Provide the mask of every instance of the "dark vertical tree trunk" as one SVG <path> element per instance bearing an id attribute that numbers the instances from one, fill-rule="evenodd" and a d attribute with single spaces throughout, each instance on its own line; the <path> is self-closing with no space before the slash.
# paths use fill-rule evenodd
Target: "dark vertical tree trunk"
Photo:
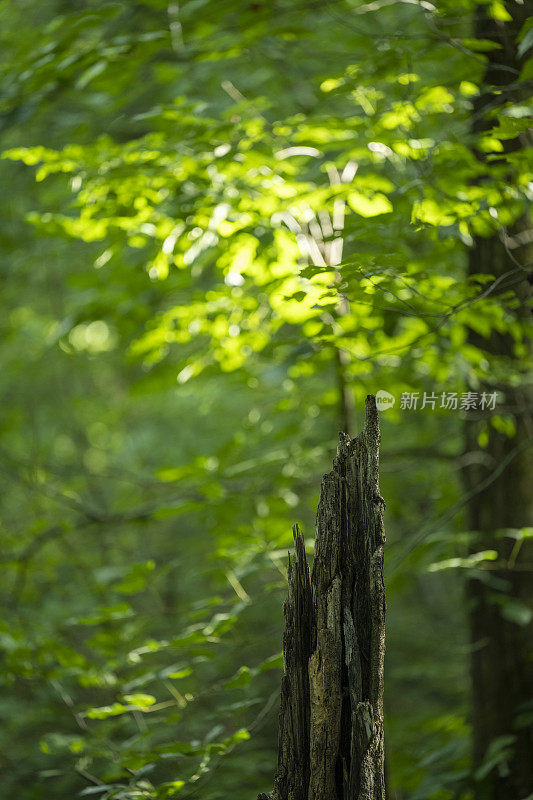
<path id="1" fill-rule="evenodd" d="M 385 600 L 383 578 L 383 501 L 379 492 L 378 476 L 379 426 L 375 397 L 368 396 L 366 402 L 366 420 L 363 432 L 353 439 L 342 433 L 332 471 L 324 476 L 317 516 L 315 555 L 312 576 L 307 565 L 303 538 L 298 528 L 294 529 L 296 556 L 289 562 L 289 594 L 285 606 L 286 627 L 284 637 L 285 670 L 283 679 L 279 723 L 278 763 L 273 794 L 274 800 L 384 800 L 383 681 Z"/>
<path id="2" fill-rule="evenodd" d="M 484 462 L 465 468 L 465 481 L 469 495 L 469 527 L 479 535 L 473 549 L 493 549 L 499 552 L 498 569 L 487 573 L 484 580 L 470 580 L 467 589 L 469 604 L 472 653 L 471 668 L 473 691 L 473 732 L 474 760 L 478 781 L 477 800 L 523 800 L 533 792 L 533 735 L 524 704 L 533 697 L 533 627 L 528 621 L 527 609 L 533 604 L 532 542 L 517 543 L 516 537 L 502 535 L 506 529 L 517 529 L 532 524 L 531 445 L 533 430 L 531 391 L 523 387 L 504 384 L 500 381 L 483 387 L 486 392 L 500 391 L 499 409 L 514 419 L 515 433 L 511 437 L 491 427 Z M 494 40 L 499 47 L 489 53 L 485 79 L 485 89 L 475 104 L 473 130 L 478 134 L 492 124 L 489 118 L 490 109 L 510 99 L 518 100 L 523 89 L 518 82 L 520 70 L 516 38 L 528 13 L 528 3 L 506 2 L 511 20 L 502 23 L 489 16 L 487 4 L 477 10 L 476 34 L 479 38 Z M 492 273 L 499 281 L 497 294 L 508 292 L 514 299 L 518 317 L 526 315 L 524 302 L 530 292 L 526 271 L 519 267 L 529 261 L 524 234 L 526 220 L 522 220 L 511 229 L 489 238 L 478 238 L 470 254 L 470 273 Z M 510 374 L 514 371 L 517 357 L 513 337 L 493 331 L 488 341 L 471 332 L 470 342 L 490 354 L 492 363 L 507 362 Z M 469 452 L 477 449 L 478 425 L 468 421 L 466 429 L 466 447 Z M 508 142 L 508 150 L 519 149 L 523 144 L 517 140 Z"/>

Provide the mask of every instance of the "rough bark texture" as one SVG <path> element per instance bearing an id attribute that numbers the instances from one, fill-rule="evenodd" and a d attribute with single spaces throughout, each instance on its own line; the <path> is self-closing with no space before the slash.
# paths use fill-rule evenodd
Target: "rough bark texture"
<path id="1" fill-rule="evenodd" d="M 383 579 L 383 500 L 379 492 L 378 475 L 379 427 L 375 396 L 368 396 L 366 402 L 366 420 L 363 432 L 353 439 L 342 433 L 332 471 L 324 476 L 317 516 L 314 567 L 310 578 L 302 534 L 295 526 L 296 559 L 291 559 L 289 566 L 289 594 L 285 606 L 286 627 L 284 637 L 285 671 L 283 679 L 279 723 L 278 765 L 272 800 L 384 800 L 383 683 L 385 598 Z"/>
<path id="2" fill-rule="evenodd" d="M 510 437 L 491 428 L 484 461 L 470 464 L 465 470 L 465 483 L 470 496 L 468 511 L 470 529 L 479 533 L 472 550 L 494 549 L 499 552 L 498 569 L 490 572 L 484 581 L 471 579 L 467 587 L 472 648 L 471 665 L 473 700 L 474 765 L 481 768 L 491 747 L 504 744 L 502 761 L 491 769 L 478 771 L 476 797 L 480 800 L 522 800 L 533 792 L 533 731 L 524 716 L 525 704 L 533 695 L 533 626 L 504 615 L 509 602 L 519 602 L 524 609 L 533 605 L 533 542 L 526 541 L 517 549 L 515 539 L 502 537 L 502 531 L 531 525 L 533 493 L 531 489 L 533 420 L 531 410 L 533 406 L 531 387 L 495 383 L 482 388 L 488 392 L 499 390 L 501 399 L 497 408 L 514 418 L 516 433 Z M 526 99 L 531 88 L 517 81 L 521 65 L 517 50 L 517 36 L 531 8 L 531 3 L 507 3 L 509 18 L 506 22 L 495 21 L 488 12 L 488 6 L 480 6 L 477 11 L 476 36 L 493 40 L 500 46 L 488 54 L 484 91 L 475 101 L 473 131 L 479 134 L 495 123 L 490 117 L 491 109 L 508 99 Z M 477 238 L 470 254 L 470 273 L 490 273 L 498 279 L 498 294 L 510 290 L 519 302 L 518 315 L 530 314 L 525 304 L 531 293 L 526 271 L 518 265 L 531 263 L 531 247 L 525 230 L 531 227 L 529 220 L 521 219 L 511 228 L 489 238 Z M 504 359 L 512 369 L 516 346 L 511 337 L 494 330 L 487 341 L 472 331 L 469 342 L 491 354 L 493 363 Z M 468 420 L 465 434 L 467 452 L 477 452 L 478 425 Z M 518 150 L 527 143 L 518 139 L 506 142 L 506 150 Z"/>
<path id="3" fill-rule="evenodd" d="M 309 570 L 306 559 L 303 536 L 296 525 L 293 530 L 297 559 L 289 559 L 288 578 L 289 590 L 284 609 L 286 625 L 283 640 L 284 662 L 284 674 L 282 680 L 278 740 L 278 768 L 275 781 L 276 797 L 294 800 L 306 799 L 309 780 L 309 738 L 310 724 L 308 663 L 311 651 L 312 621 L 312 593 Z"/>

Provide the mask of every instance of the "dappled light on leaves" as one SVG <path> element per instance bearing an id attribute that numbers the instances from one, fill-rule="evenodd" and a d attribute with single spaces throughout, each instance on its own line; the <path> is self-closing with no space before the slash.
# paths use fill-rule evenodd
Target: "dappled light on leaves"
<path id="1" fill-rule="evenodd" d="M 281 631 L 292 523 L 313 530 L 316 502 L 340 429 L 356 431 L 365 396 L 383 390 L 381 481 L 387 508 L 386 562 L 389 612 L 386 719 L 391 796 L 404 800 L 471 800 L 492 775 L 505 776 L 532 710 L 524 703 L 512 733 L 495 738 L 474 768 L 468 743 L 474 719 L 467 673 L 473 652 L 462 585 L 483 587 L 491 619 L 503 622 L 511 638 L 529 629 L 531 609 L 509 586 L 527 567 L 531 530 L 523 519 L 494 520 L 495 534 L 479 539 L 467 514 L 478 497 L 499 499 L 508 510 L 520 481 L 499 489 L 507 472 L 525 459 L 526 375 L 530 361 L 525 281 L 531 258 L 528 88 L 532 75 L 532 21 L 507 28 L 525 4 L 462 2 L 216 2 L 208 0 L 34 4 L 24 0 L 3 9 L 1 70 L 2 182 L 0 237 L 5 275 L 0 354 L 1 424 L 3 614 L 0 629 L 6 729 L 2 741 L 4 794 L 15 797 L 187 798 L 247 800 L 271 788 L 281 670 Z M 470 491 L 460 483 L 470 469 L 479 477 Z M 518 60 L 506 67 L 504 56 L 513 47 Z M 479 399 L 496 391 L 494 408 Z"/>

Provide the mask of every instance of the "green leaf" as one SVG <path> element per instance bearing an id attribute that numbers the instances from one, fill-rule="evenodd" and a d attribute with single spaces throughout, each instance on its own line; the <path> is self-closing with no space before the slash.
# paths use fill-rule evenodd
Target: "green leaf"
<path id="1" fill-rule="evenodd" d="M 504 597 L 501 603 L 501 613 L 504 618 L 523 627 L 527 626 L 533 618 L 533 612 L 531 608 L 515 599 Z"/>
<path id="2" fill-rule="evenodd" d="M 356 191 L 353 191 L 348 194 L 348 200 L 349 204 L 354 211 L 361 216 L 367 218 L 389 213 L 393 211 L 393 206 L 389 199 L 381 193 L 375 193 L 372 197 L 368 197 Z"/>
<path id="3" fill-rule="evenodd" d="M 488 52 L 502 48 L 501 44 L 492 40 L 486 39 L 464 38 L 460 40 L 465 47 L 476 52 Z"/>
<path id="4" fill-rule="evenodd" d="M 252 673 L 250 669 L 246 666 L 241 666 L 236 674 L 233 678 L 226 682 L 225 686 L 228 688 L 238 688 L 246 686 L 250 683 L 252 677 Z"/>
<path id="5" fill-rule="evenodd" d="M 273 669 L 283 669 L 284 663 L 283 653 L 281 652 L 266 659 L 259 666 L 257 671 L 262 672 L 267 671 Z"/>
<path id="6" fill-rule="evenodd" d="M 76 84 L 77 89 L 84 89 L 98 76 L 104 72 L 108 65 L 108 64 L 104 59 L 96 62 L 83 72 Z"/>
<path id="7" fill-rule="evenodd" d="M 151 695 L 140 693 L 134 693 L 136 694 L 124 695 L 124 700 L 128 703 L 136 706 L 141 709 L 145 709 L 153 705 L 157 700 Z"/>
<path id="8" fill-rule="evenodd" d="M 470 569 L 477 566 L 485 561 L 495 561 L 498 557 L 498 552 L 494 550 L 485 550 L 462 558 L 458 557 L 448 559 L 428 565 L 428 572 L 435 572 L 449 569 L 464 568 Z"/>
<path id="9" fill-rule="evenodd" d="M 533 21 L 529 20 L 526 24 L 528 25 L 528 29 L 524 31 L 520 38 L 520 42 L 518 48 L 518 53 L 519 57 L 523 57 L 533 46 Z"/>
<path id="10" fill-rule="evenodd" d="M 475 771 L 474 776 L 476 781 L 481 781 L 496 767 L 502 769 L 504 774 L 508 773 L 507 764 L 512 756 L 513 750 L 512 746 L 516 741 L 517 736 L 511 735 L 503 735 L 492 740 L 486 752 L 482 765 Z"/>
<path id="11" fill-rule="evenodd" d="M 120 583 L 114 585 L 114 590 L 120 593 L 127 594 L 133 594 L 144 590 L 149 575 L 155 568 L 155 561 L 149 560 L 144 563 L 133 565 L 125 575 L 123 579 Z"/>

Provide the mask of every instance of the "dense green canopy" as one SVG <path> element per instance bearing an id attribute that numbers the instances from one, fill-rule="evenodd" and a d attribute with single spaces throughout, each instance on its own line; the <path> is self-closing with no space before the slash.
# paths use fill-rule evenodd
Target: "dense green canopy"
<path id="1" fill-rule="evenodd" d="M 366 393 L 390 392 L 396 403 L 382 412 L 381 491 L 386 500 L 388 625 L 386 705 L 388 775 L 392 797 L 425 800 L 478 797 L 475 787 L 494 769 L 506 770 L 514 739 L 497 740 L 481 766 L 471 767 L 468 610 L 463 593 L 464 577 L 487 582 L 501 555 L 492 543 L 473 546 L 460 470 L 473 460 L 482 463 L 493 434 L 514 439 L 517 410 L 501 399 L 504 386 L 521 387 L 529 358 L 520 286 L 527 267 L 527 209 L 532 185 L 527 98 L 533 77 L 533 26 L 524 3 L 315 0 L 74 1 L 1 3 L 2 214 L 0 218 L 3 282 L 0 355 L 2 500 L 1 505 L 3 731 L 0 737 L 3 793 L 23 800 L 93 795 L 98 798 L 187 798 L 248 800 L 270 789 L 275 765 L 283 600 L 292 523 L 301 522 L 310 548 L 321 474 L 328 471 L 340 429 L 359 430 Z M 502 241 L 511 265 L 497 273 L 489 263 L 472 270 L 472 255 L 481 239 Z M 497 596 L 503 618 L 517 626 L 528 626 L 533 612 L 505 590 Z M 501 80 L 487 88 L 486 66 L 502 39 L 519 54 L 515 67 L 501 59 Z M 517 554 L 531 528 L 498 533 L 513 538 Z M 483 38 L 472 22 L 481 12 L 489 21 Z M 465 448 L 464 426 L 475 431 L 476 450 Z M 494 336 L 511 343 L 505 353 L 493 349 Z"/>

